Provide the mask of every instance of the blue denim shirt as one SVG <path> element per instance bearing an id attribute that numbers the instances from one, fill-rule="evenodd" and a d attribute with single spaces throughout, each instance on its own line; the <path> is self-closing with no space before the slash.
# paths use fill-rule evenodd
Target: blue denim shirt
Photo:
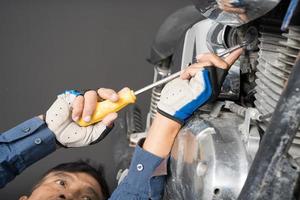
<path id="1" fill-rule="evenodd" d="M 166 166 L 166 162 L 162 162 L 163 159 L 152 154 L 146 151 L 141 148 L 143 141 L 142 139 L 136 147 L 129 169 L 128 175 L 124 179 L 113 193 L 110 200 L 148 200 L 158 200 L 162 198 L 164 188 L 165 184 Z"/>
<path id="2" fill-rule="evenodd" d="M 11 180 L 29 166 L 51 153 L 55 151 L 56 147 L 55 136 L 47 127 L 44 121 L 37 118 L 33 118 L 1 134 L 0 135 L 0 188 L 4 187 Z M 131 163 L 128 174 L 113 193 L 110 199 L 115 200 L 128 199 L 132 200 L 153 199 L 160 199 L 163 192 L 165 181 L 165 165 L 163 171 L 157 173 L 159 166 L 162 162 L 163 159 L 152 154 L 146 151 L 141 148 L 142 142 L 136 148 Z"/>

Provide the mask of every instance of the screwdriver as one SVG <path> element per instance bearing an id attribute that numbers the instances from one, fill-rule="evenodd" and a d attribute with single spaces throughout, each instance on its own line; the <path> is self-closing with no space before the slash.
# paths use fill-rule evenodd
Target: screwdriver
<path id="1" fill-rule="evenodd" d="M 161 80 L 154 83 L 134 92 L 133 90 L 122 90 L 118 93 L 119 99 L 117 102 L 113 102 L 109 100 L 102 101 L 97 103 L 96 108 L 91 118 L 90 122 L 85 122 L 82 118 L 76 122 L 79 125 L 85 127 L 100 121 L 107 115 L 110 113 L 117 112 L 129 104 L 131 104 L 135 103 L 137 95 L 142 93 L 157 86 L 170 81 L 180 76 L 181 71 L 178 72 L 173 74 Z"/>
<path id="2" fill-rule="evenodd" d="M 98 122 L 100 121 L 106 116 L 111 113 L 117 112 L 128 105 L 131 104 L 135 103 L 136 99 L 136 96 L 152 88 L 157 86 L 168 82 L 180 76 L 181 72 L 182 71 L 179 71 L 161 80 L 142 88 L 141 89 L 136 91 L 130 90 L 122 90 L 118 93 L 119 99 L 117 102 L 113 102 L 109 100 L 102 101 L 97 103 L 96 108 L 89 122 L 85 122 L 82 118 L 77 121 L 76 123 L 81 126 L 85 127 Z M 236 50 L 249 44 L 248 42 L 242 42 L 241 44 L 231 47 L 220 53 L 217 53 L 218 56 L 221 57 Z"/>

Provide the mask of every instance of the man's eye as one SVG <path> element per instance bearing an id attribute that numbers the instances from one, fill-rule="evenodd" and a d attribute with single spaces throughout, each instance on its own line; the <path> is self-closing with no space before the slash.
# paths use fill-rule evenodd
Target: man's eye
<path id="1" fill-rule="evenodd" d="M 60 185 L 61 186 L 65 187 L 66 183 L 64 180 L 56 180 L 56 183 Z"/>

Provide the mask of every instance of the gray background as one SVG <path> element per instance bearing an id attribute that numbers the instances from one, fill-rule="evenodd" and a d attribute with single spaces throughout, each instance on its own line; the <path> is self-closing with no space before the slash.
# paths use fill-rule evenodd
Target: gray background
<path id="1" fill-rule="evenodd" d="M 134 89 L 138 89 L 151 82 L 153 78 L 153 67 L 145 61 L 149 53 L 150 47 L 156 32 L 163 20 L 174 11 L 190 3 L 188 0 L 85 0 L 78 1 L 54 0 L 19 1 L 6 0 L 0 0 L 0 7 L 0 129 L 0 133 L 27 119 L 45 112 L 54 100 L 56 95 L 66 89 L 108 87 L 118 90 L 125 86 L 129 86 Z M 121 133 L 114 131 L 105 140 L 94 146 L 78 149 L 61 149 L 27 169 L 4 189 L 0 190 L 0 199 L 16 199 L 22 194 L 26 194 L 41 175 L 46 170 L 60 163 L 88 157 L 103 164 L 106 170 L 106 177 L 111 188 L 115 187 L 115 169 L 113 168 L 112 147 Z M 139 96 L 138 103 L 145 115 L 149 102 L 149 93 Z"/>

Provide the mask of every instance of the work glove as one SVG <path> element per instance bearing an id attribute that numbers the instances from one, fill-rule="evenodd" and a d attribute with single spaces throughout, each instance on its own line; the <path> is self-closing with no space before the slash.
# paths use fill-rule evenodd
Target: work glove
<path id="1" fill-rule="evenodd" d="M 112 128 L 107 126 L 104 123 L 100 122 L 90 126 L 86 127 L 80 127 L 76 122 L 72 120 L 72 106 L 74 101 L 77 96 L 82 95 L 80 92 L 74 90 L 70 90 L 58 95 L 57 99 L 52 105 L 47 112 L 45 120 L 47 124 L 49 129 L 55 134 L 57 140 L 62 146 L 67 147 L 80 147 L 85 146 L 96 143 L 103 139 L 107 135 Z"/>
<path id="2" fill-rule="evenodd" d="M 211 97 L 213 93 L 213 87 L 210 78 L 209 71 L 206 69 L 202 69 L 197 73 L 195 77 L 194 77 L 189 80 L 182 80 L 181 78 L 177 78 L 168 83 L 163 89 L 161 94 L 161 98 L 158 104 L 158 112 L 163 115 L 176 121 L 182 124 L 191 116 L 196 109 L 206 103 Z"/>
<path id="3" fill-rule="evenodd" d="M 200 107 L 206 103 L 214 100 L 218 97 L 223 83 L 230 67 L 240 55 L 242 53 L 242 49 L 239 49 L 230 54 L 224 61 L 222 59 L 213 54 L 206 54 L 198 57 L 200 58 L 197 60 L 201 62 L 196 63 L 187 68 L 183 73 L 180 78 L 177 78 L 168 83 L 163 89 L 161 94 L 161 98 L 158 104 L 158 112 L 163 115 L 180 123 L 180 124 L 184 124 L 189 117 Z"/>

